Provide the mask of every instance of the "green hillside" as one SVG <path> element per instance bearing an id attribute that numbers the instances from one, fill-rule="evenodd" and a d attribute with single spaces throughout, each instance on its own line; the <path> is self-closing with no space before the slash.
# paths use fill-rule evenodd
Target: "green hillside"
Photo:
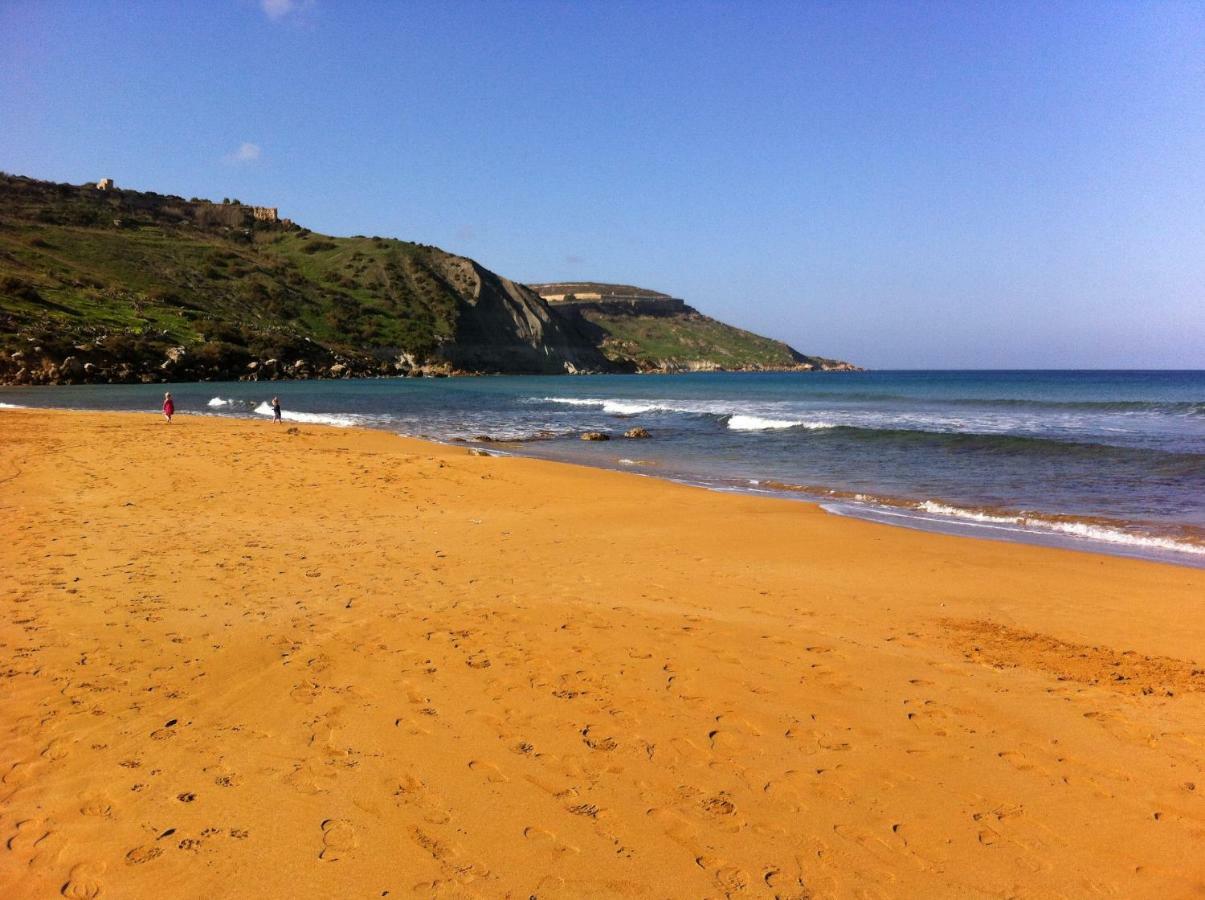
<path id="1" fill-rule="evenodd" d="M 672 370 L 713 368 L 731 370 L 766 369 L 787 369 L 808 366 L 819 368 L 838 367 L 839 363 L 798 353 L 786 344 L 739 329 L 695 312 L 667 316 L 616 314 L 599 311 L 583 311 L 582 316 L 607 332 L 600 345 L 603 354 L 616 363 L 632 360 L 640 370 L 664 369 Z"/>
<path id="2" fill-rule="evenodd" d="M 726 324 L 701 313 L 670 295 L 630 285 L 590 282 L 557 282 L 531 285 L 562 317 L 579 319 L 612 365 L 643 371 L 760 370 L 840 370 L 854 368 L 840 361 L 804 355 L 786 344 Z"/>
<path id="3" fill-rule="evenodd" d="M 534 291 L 436 247 L 379 237 L 329 238 L 278 218 L 274 210 L 96 186 L 57 184 L 0 173 L 0 383 L 142 381 L 485 372 L 550 373 L 668 368 L 792 366 L 806 360 L 783 345 L 694 314 L 670 319 L 551 306 Z"/>

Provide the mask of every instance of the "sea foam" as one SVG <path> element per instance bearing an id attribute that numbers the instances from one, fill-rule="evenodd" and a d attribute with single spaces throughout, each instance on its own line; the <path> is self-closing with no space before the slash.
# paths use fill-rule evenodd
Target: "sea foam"
<path id="1" fill-rule="evenodd" d="M 670 411 L 689 411 L 670 406 L 662 405 L 655 401 L 633 401 L 617 399 L 573 398 L 542 397 L 541 401 L 567 405 L 601 409 L 603 412 L 614 415 L 632 415 L 659 410 Z"/>
<path id="2" fill-rule="evenodd" d="M 916 506 L 917 510 L 931 515 L 955 519 L 969 523 L 1012 530 L 1065 535 L 1092 541 L 1156 550 L 1205 555 L 1205 546 L 1162 536 L 1134 534 L 1119 527 L 1092 522 L 1048 518 L 1033 515 L 992 513 L 957 507 L 934 501 L 923 501 Z"/>
<path id="3" fill-rule="evenodd" d="M 753 415 L 735 414 L 727 417 L 727 426 L 730 430 L 745 431 L 777 430 L 793 428 L 801 428 L 809 430 L 822 430 L 835 427 L 832 423 L 820 421 L 791 420 L 767 418 Z"/>
<path id="4" fill-rule="evenodd" d="M 309 424 L 328 425 L 338 427 L 352 427 L 363 424 L 361 417 L 343 414 L 320 414 L 283 410 L 282 415 L 282 420 Z M 255 407 L 254 412 L 266 416 L 273 416 L 273 409 L 266 400 Z"/>
<path id="5" fill-rule="evenodd" d="M 625 416 L 653 412 L 660 412 L 712 416 L 722 421 L 728 429 L 736 431 L 756 431 L 798 428 L 817 430 L 837 427 L 832 422 L 776 418 L 739 411 L 740 406 L 731 402 L 677 403 L 661 400 L 649 400 L 641 401 L 611 398 L 574 398 L 542 397 L 542 401 L 572 406 L 598 409 L 607 414 Z"/>

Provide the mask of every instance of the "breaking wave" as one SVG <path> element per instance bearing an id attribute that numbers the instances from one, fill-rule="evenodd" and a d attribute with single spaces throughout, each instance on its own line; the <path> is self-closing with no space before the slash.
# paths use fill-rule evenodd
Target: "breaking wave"
<path id="1" fill-rule="evenodd" d="M 345 414 L 326 414 L 298 412 L 287 410 L 282 410 L 282 419 L 286 421 L 320 425 L 329 425 L 337 427 L 354 427 L 369 424 L 365 417 Z M 260 415 L 271 417 L 274 413 L 268 402 L 264 401 L 254 408 L 254 412 Z"/>
<path id="2" fill-rule="evenodd" d="M 810 430 L 822 430 L 836 427 L 831 423 L 820 421 L 805 421 L 767 418 L 753 415 L 733 414 L 725 417 L 726 427 L 731 430 L 744 431 L 780 430 L 794 428 L 800 428 Z"/>
<path id="3" fill-rule="evenodd" d="M 944 522 L 994 532 L 1062 537 L 1134 550 L 1205 557 L 1205 536 L 1193 533 L 1191 529 L 1180 529 L 1178 534 L 1152 534 L 1148 527 L 1104 519 L 1079 519 L 1067 516 L 1045 515 L 1031 512 L 961 507 L 935 500 L 912 502 L 855 494 L 836 502 L 822 502 L 821 506 L 829 512 L 880 521 L 893 520 L 900 524 L 912 524 L 917 527 L 938 525 Z"/>
<path id="4" fill-rule="evenodd" d="M 566 405 L 599 409 L 608 414 L 624 416 L 633 415 L 655 411 L 682 412 L 691 412 L 691 409 L 664 404 L 654 401 L 636 401 L 616 399 L 569 398 L 543 397 L 540 401 Z"/>

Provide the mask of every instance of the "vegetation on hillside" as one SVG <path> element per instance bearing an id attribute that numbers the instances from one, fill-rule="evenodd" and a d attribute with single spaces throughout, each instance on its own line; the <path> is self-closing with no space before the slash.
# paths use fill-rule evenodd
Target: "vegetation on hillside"
<path id="1" fill-rule="evenodd" d="M 488 371 L 545 372 L 696 367 L 698 360 L 727 368 L 794 366 L 804 359 L 785 346 L 694 314 L 674 320 L 555 312 L 535 292 L 435 247 L 382 237 L 328 237 L 257 212 L 236 200 L 219 203 L 143 192 L 52 183 L 0 173 L 0 382 L 137 381 Z"/>
<path id="2" fill-rule="evenodd" d="M 0 175 L 0 351 L 30 350 L 31 338 L 51 356 L 76 345 L 112 341 L 115 347 L 190 347 L 202 356 L 260 358 L 312 353 L 314 344 L 335 355 L 387 357 L 402 352 L 424 360 L 454 334 L 459 300 L 472 286 L 472 271 L 437 248 L 385 238 L 327 238 L 289 224 L 257 221 L 220 205 L 125 191 L 104 191 Z"/>
<path id="3" fill-rule="evenodd" d="M 674 316 L 613 314 L 586 309 L 581 315 L 606 333 L 601 344 L 602 353 L 616 363 L 631 361 L 639 370 L 730 369 L 787 369 L 811 365 L 818 368 L 840 365 L 833 361 L 803 356 L 784 343 L 733 327 L 693 311 Z"/>

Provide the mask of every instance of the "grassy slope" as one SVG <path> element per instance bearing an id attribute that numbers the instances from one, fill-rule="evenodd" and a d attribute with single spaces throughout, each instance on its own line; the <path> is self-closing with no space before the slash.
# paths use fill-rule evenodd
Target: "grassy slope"
<path id="1" fill-rule="evenodd" d="M 174 220 L 161 209 L 131 210 L 120 195 L 58 193 L 40 185 L 36 190 L 0 180 L 0 312 L 8 316 L 0 338 L 13 339 L 19 331 L 47 335 L 56 331 L 76 341 L 115 331 L 172 344 L 195 345 L 215 335 L 244 344 L 308 338 L 333 347 L 349 349 L 398 348 L 424 355 L 454 332 L 458 294 L 470 287 L 440 249 L 381 238 L 328 238 L 300 229 L 258 224 L 254 229 L 206 227 Z"/>
<path id="2" fill-rule="evenodd" d="M 456 335 L 459 312 L 474 296 L 478 281 L 471 264 L 434 247 L 378 237 L 332 238 L 280 223 L 228 223 L 237 208 L 129 191 L 108 192 L 0 175 L 0 355 L 39 346 L 47 357 L 61 359 L 80 346 L 125 347 L 124 358 L 162 359 L 165 348 L 181 344 L 205 358 L 241 364 L 253 359 L 291 358 L 314 346 L 366 360 L 407 352 L 426 360 Z M 727 368 L 788 367 L 805 360 L 784 344 L 731 327 L 695 313 L 671 317 L 588 313 L 584 317 L 602 330 L 598 337 L 603 353 L 621 368 L 712 364 Z"/>
<path id="3" fill-rule="evenodd" d="M 787 345 L 725 324 L 697 313 L 673 316 L 618 315 L 587 312 L 584 317 L 607 331 L 608 335 L 603 344 L 603 352 L 611 359 L 628 358 L 645 365 L 668 364 L 685 365 L 700 361 L 711 362 L 725 368 L 758 367 L 787 367 L 797 364 L 798 358 Z"/>

